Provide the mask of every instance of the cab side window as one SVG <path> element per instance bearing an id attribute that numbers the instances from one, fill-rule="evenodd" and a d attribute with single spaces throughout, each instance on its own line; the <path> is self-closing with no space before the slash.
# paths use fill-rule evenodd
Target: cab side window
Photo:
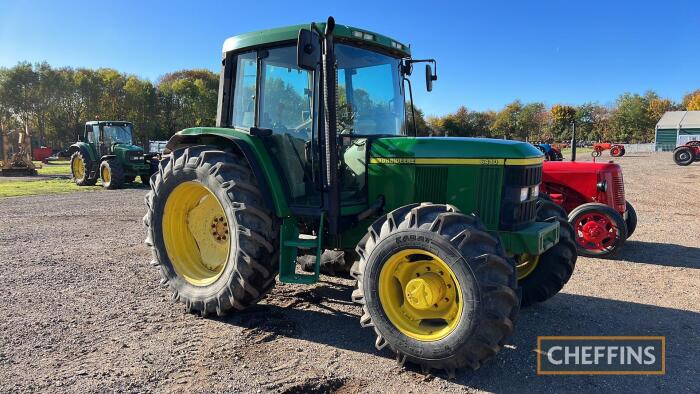
<path id="1" fill-rule="evenodd" d="M 235 127 L 244 128 L 248 129 L 255 125 L 256 86 L 257 74 L 257 56 L 256 52 L 249 52 L 238 55 L 236 59 L 235 74 L 235 90 L 233 100 L 233 108 L 231 124 Z"/>

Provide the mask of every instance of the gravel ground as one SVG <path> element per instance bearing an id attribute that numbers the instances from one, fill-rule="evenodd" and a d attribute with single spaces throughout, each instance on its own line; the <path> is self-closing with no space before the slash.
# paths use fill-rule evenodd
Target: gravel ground
<path id="1" fill-rule="evenodd" d="M 158 273 L 149 266 L 150 253 L 142 243 L 145 233 L 142 223 L 144 189 L 0 199 L 0 391 L 164 391 L 309 392 L 342 391 L 430 392 L 475 391 L 515 392 L 648 391 L 699 392 L 700 310 L 700 163 L 684 168 L 674 165 L 669 154 L 627 156 L 618 160 L 624 167 L 628 197 L 639 213 L 639 227 L 617 260 L 579 258 L 578 269 L 562 293 L 545 303 L 522 311 L 511 344 L 479 371 L 460 371 L 454 380 L 398 368 L 390 353 L 375 351 L 372 331 L 359 328 L 359 308 L 350 302 L 351 280 L 325 277 L 315 286 L 278 285 L 267 299 L 252 309 L 224 319 L 204 319 L 185 313 L 183 305 L 171 303 L 169 292 L 158 285 Z M 667 339 L 667 376 L 536 376 L 536 336 L 541 335 L 665 335 Z"/>

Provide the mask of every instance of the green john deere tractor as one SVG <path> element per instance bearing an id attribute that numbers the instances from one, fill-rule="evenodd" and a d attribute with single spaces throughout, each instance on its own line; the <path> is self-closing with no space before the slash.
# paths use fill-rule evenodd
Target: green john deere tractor
<path id="1" fill-rule="evenodd" d="M 102 181 L 102 185 L 107 189 L 118 189 L 123 187 L 125 183 L 132 183 L 138 175 L 145 186 L 149 184 L 150 177 L 158 168 L 158 161 L 155 154 L 145 154 L 142 148 L 133 144 L 132 134 L 133 126 L 130 122 L 114 121 L 92 121 L 86 122 L 84 132 L 77 142 L 69 148 L 72 177 L 75 183 L 80 186 L 94 185 L 99 177 Z"/>
<path id="2" fill-rule="evenodd" d="M 522 290 L 523 305 L 542 301 L 556 294 L 571 277 L 576 257 L 575 246 L 564 214 L 546 210 L 547 201 L 537 201 L 542 172 L 542 154 L 530 144 L 499 140 L 455 138 L 416 138 L 414 120 L 407 116 L 406 101 L 412 102 L 409 78 L 415 63 L 425 62 L 427 90 L 436 79 L 430 60 L 411 59 L 408 45 L 366 30 L 334 24 L 332 17 L 327 22 L 262 31 L 232 37 L 224 42 L 216 128 L 188 128 L 171 137 L 157 173 L 152 176 L 144 223 L 148 228 L 147 244 L 152 247 L 163 284 L 193 313 L 225 315 L 256 304 L 277 282 L 312 284 L 319 279 L 321 254 L 328 250 L 356 251 L 358 258 L 351 270 L 358 284 L 351 298 L 362 306 L 361 326 L 375 328 L 377 348 L 391 347 L 402 365 L 406 361 L 451 372 L 460 367 L 476 368 L 499 351 L 512 332 Z M 313 273 L 303 273 L 297 265 L 298 255 L 315 255 Z"/>

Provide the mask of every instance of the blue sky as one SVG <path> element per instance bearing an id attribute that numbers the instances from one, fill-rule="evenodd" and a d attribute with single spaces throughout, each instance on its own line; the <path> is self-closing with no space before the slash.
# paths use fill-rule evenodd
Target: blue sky
<path id="1" fill-rule="evenodd" d="M 414 82 L 416 104 L 430 114 L 442 114 L 453 111 L 461 104 L 475 110 L 496 109 L 513 100 L 576 104 L 592 101 L 610 105 L 620 93 L 655 90 L 662 96 L 679 101 L 684 94 L 700 87 L 700 1 L 515 1 L 445 2 L 441 1 L 399 2 L 363 1 L 219 1 L 35 1 L 5 0 L 0 3 L 0 66 L 11 66 L 22 60 L 33 62 L 45 60 L 55 66 L 92 67 L 110 67 L 154 80 L 166 72 L 187 68 L 208 68 L 218 72 L 221 46 L 225 38 L 242 32 L 321 20 L 332 14 L 338 23 L 361 27 L 388 35 L 411 45 L 415 57 L 435 57 L 438 61 L 439 79 L 430 95 L 424 91 L 421 72 Z"/>

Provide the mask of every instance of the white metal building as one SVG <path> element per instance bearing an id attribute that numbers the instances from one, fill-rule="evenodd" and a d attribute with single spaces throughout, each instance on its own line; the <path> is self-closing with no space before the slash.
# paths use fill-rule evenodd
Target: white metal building
<path id="1" fill-rule="evenodd" d="M 670 111 L 665 113 L 656 125 L 656 129 L 655 142 L 657 151 L 671 151 L 676 147 L 693 140 L 700 140 L 700 111 Z"/>

